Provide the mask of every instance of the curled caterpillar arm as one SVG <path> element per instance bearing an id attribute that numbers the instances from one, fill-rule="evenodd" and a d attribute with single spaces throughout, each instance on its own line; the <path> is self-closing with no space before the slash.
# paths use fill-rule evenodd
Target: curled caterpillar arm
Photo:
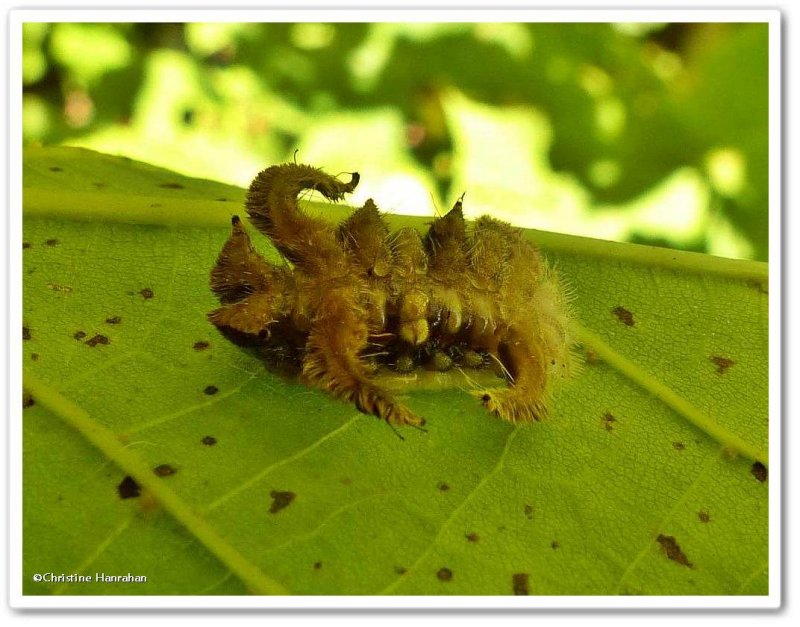
<path id="1" fill-rule="evenodd" d="M 343 198 L 344 194 L 352 192 L 360 180 L 358 173 L 352 173 L 350 182 L 344 183 L 319 169 L 307 165 L 285 164 L 271 167 L 258 174 L 250 186 L 247 194 L 246 209 L 254 225 L 272 240 L 276 247 L 287 259 L 311 273 L 341 269 L 346 271 L 346 256 L 329 224 L 323 220 L 304 215 L 298 207 L 298 194 L 307 189 L 318 191 L 333 202 Z"/>

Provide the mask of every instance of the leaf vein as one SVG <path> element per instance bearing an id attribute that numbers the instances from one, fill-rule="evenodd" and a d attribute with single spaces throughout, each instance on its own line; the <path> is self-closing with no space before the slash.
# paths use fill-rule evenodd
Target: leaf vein
<path id="1" fill-rule="evenodd" d="M 152 472 L 149 466 L 129 449 L 123 446 L 111 431 L 95 420 L 84 410 L 32 374 L 25 373 L 24 386 L 40 404 L 73 428 L 107 457 L 135 479 L 138 484 L 150 491 L 163 508 L 168 512 L 215 557 L 224 564 L 254 592 L 260 594 L 289 594 L 283 586 L 268 576 L 257 566 L 250 561 L 216 531 L 206 520 L 202 518 L 172 489 Z"/>
<path id="2" fill-rule="evenodd" d="M 129 515 L 123 522 L 110 532 L 107 536 L 85 560 L 75 569 L 69 572 L 83 573 L 89 568 L 130 525 L 133 519 L 133 515 Z M 53 591 L 53 595 L 61 595 L 68 587 L 67 582 L 64 582 Z"/>
<path id="3" fill-rule="evenodd" d="M 649 374 L 638 365 L 619 353 L 593 332 L 574 322 L 571 329 L 579 341 L 590 346 L 604 360 L 624 376 L 652 394 L 688 421 L 727 448 L 753 460 L 768 464 L 768 456 L 766 452 L 729 431 L 672 389 Z"/>
<path id="4" fill-rule="evenodd" d="M 656 528 L 660 533 L 667 523 L 687 500 L 689 496 L 700 482 L 720 460 L 723 454 L 722 451 L 718 451 L 714 454 L 709 456 L 703 467 L 693 481 L 689 484 L 664 517 L 657 524 Z M 614 594 L 619 594 L 622 586 L 638 564 L 649 552 L 651 547 L 656 541 L 656 537 L 651 537 L 625 570 L 618 582 L 614 590 Z"/>
<path id="5" fill-rule="evenodd" d="M 224 503 L 248 489 L 278 468 L 298 460 L 310 453 L 335 436 L 339 435 L 360 419 L 361 414 L 358 414 L 345 423 L 333 430 L 310 445 L 301 450 L 296 453 L 270 465 L 249 479 L 228 492 L 219 497 L 205 508 L 205 512 L 210 512 L 222 505 Z"/>
<path id="6" fill-rule="evenodd" d="M 442 524 L 433 539 L 428 549 L 423 552 L 405 573 L 377 594 L 382 595 L 390 594 L 403 582 L 407 580 L 407 576 L 418 568 L 421 563 L 431 554 L 440 539 L 456 517 L 494 476 L 502 470 L 506 456 L 516 436 L 520 431 L 520 427 L 516 426 L 508 435 L 504 446 L 493 469 L 485 475 L 456 508 L 450 514 Z"/>

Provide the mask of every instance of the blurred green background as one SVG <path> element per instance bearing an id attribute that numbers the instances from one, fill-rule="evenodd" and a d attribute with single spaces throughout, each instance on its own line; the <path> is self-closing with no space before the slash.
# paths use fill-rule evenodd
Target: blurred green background
<path id="1" fill-rule="evenodd" d="M 466 190 L 465 212 L 472 217 L 488 212 L 521 226 L 707 252 L 719 255 L 767 260 L 768 240 L 768 24 L 521 24 L 517 23 L 437 24 L 283 23 L 147 24 L 25 23 L 23 30 L 23 133 L 25 144 L 67 144 L 128 156 L 187 174 L 246 186 L 258 170 L 293 157 L 333 172 L 360 171 L 363 181 L 349 202 L 358 205 L 371 196 L 385 211 L 433 216 Z"/>

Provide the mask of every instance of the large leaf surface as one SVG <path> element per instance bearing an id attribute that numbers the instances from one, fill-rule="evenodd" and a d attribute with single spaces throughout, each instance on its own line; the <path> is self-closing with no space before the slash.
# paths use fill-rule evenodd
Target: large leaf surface
<path id="1" fill-rule="evenodd" d="M 405 429 L 403 441 L 384 424 L 320 393 L 267 372 L 256 358 L 220 337 L 204 316 L 216 304 L 208 288 L 208 273 L 227 234 L 230 215 L 240 212 L 243 190 L 182 177 L 150 166 L 73 148 L 29 149 L 24 164 L 24 374 L 35 403 L 24 410 L 24 593 L 29 594 L 237 594 L 286 590 L 292 594 L 766 594 L 768 590 L 767 411 L 767 297 L 765 265 L 532 232 L 572 285 L 587 364 L 560 390 L 548 421 L 518 428 L 491 418 L 466 391 L 471 385 L 460 373 L 441 376 L 435 387 L 406 382 L 399 391 L 414 410 L 428 419 L 428 433 Z M 146 574 L 146 583 L 33 583 L 33 573 Z M 141 486 L 141 495 L 121 499 L 127 474 Z"/>

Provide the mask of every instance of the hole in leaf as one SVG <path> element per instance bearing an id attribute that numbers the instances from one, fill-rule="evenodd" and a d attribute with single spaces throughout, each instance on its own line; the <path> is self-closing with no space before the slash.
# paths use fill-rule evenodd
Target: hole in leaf
<path id="1" fill-rule="evenodd" d="M 667 558 L 689 568 L 693 568 L 693 564 L 688 559 L 676 540 L 674 536 L 659 534 L 657 540 Z"/>
<path id="2" fill-rule="evenodd" d="M 760 462 L 756 461 L 751 468 L 751 473 L 758 481 L 763 483 L 767 480 L 768 476 L 768 471 L 766 467 Z"/>
<path id="3" fill-rule="evenodd" d="M 91 347 L 95 347 L 99 344 L 106 345 L 110 344 L 110 340 L 108 337 L 101 334 L 97 334 L 85 342 L 85 344 Z"/>
<path id="4" fill-rule="evenodd" d="M 290 505 L 296 497 L 296 493 L 289 491 L 279 491 L 273 490 L 270 494 L 273 500 L 269 510 L 273 514 L 277 513 Z"/>
<path id="5" fill-rule="evenodd" d="M 141 495 L 141 489 L 140 487 L 131 476 L 126 476 L 117 487 L 120 498 L 125 499 L 137 497 Z"/>
<path id="6" fill-rule="evenodd" d="M 616 306 L 612 311 L 619 321 L 627 326 L 631 327 L 635 325 L 633 314 L 628 310 L 621 306 Z"/>
<path id="7" fill-rule="evenodd" d="M 163 477 L 170 476 L 176 474 L 177 470 L 169 464 L 160 464 L 153 469 L 153 471 L 156 476 Z"/>
<path id="8" fill-rule="evenodd" d="M 730 367 L 736 363 L 732 359 L 717 355 L 713 355 L 708 359 L 717 366 L 716 373 L 722 376 Z"/>
<path id="9" fill-rule="evenodd" d="M 451 569 L 444 567 L 437 571 L 437 578 L 441 581 L 451 581 L 453 577 L 453 573 Z"/>
<path id="10" fill-rule="evenodd" d="M 529 595 L 529 573 L 516 573 L 512 575 L 512 587 L 514 595 L 522 596 L 523 595 Z"/>

